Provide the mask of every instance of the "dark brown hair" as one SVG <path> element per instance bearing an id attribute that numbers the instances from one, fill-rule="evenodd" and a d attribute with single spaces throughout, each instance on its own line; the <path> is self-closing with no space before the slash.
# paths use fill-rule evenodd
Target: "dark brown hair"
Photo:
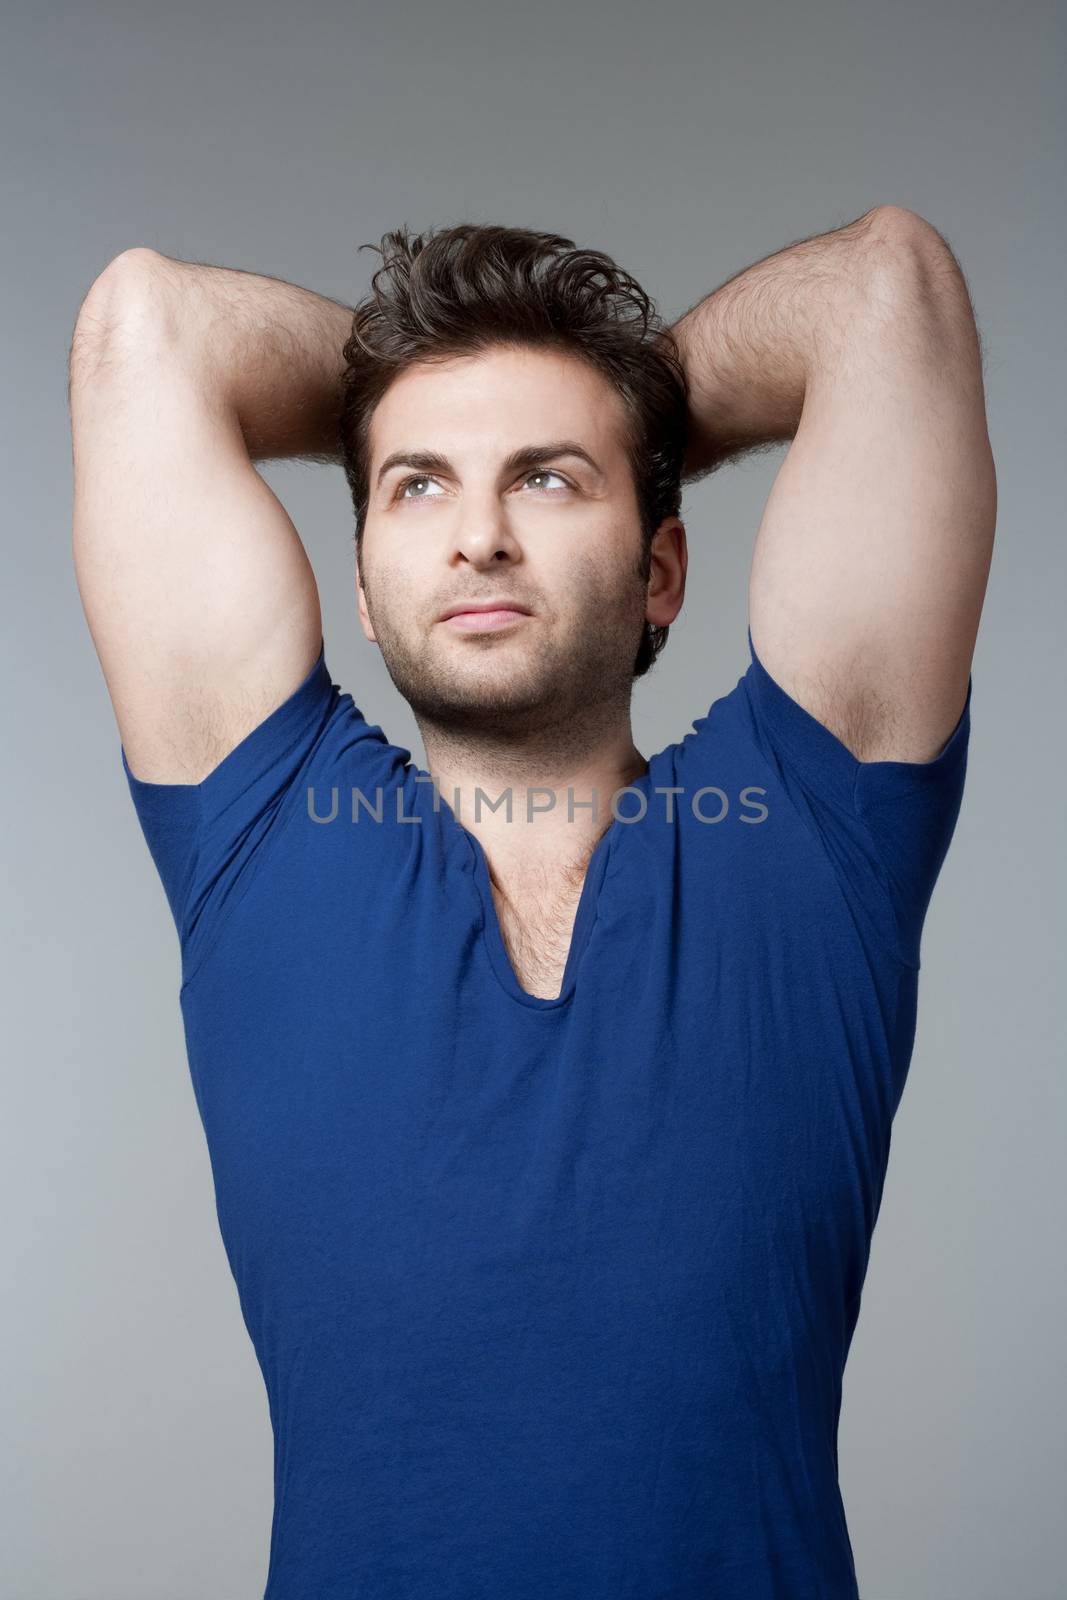
<path id="1" fill-rule="evenodd" d="M 369 500 L 370 425 L 373 412 L 392 382 L 409 366 L 480 353 L 501 345 L 559 350 L 582 358 L 607 378 L 624 402 L 630 421 L 628 450 L 642 522 L 641 577 L 649 577 L 651 538 L 665 517 L 680 515 L 682 469 L 688 437 L 688 397 L 685 377 L 674 343 L 660 322 L 655 306 L 639 284 L 602 252 L 577 249 L 573 241 L 557 235 L 497 225 L 465 223 L 412 236 L 406 226 L 384 235 L 379 245 L 361 245 L 382 254 L 368 297 L 355 307 L 351 334 L 345 345 L 340 432 L 342 462 L 355 506 L 357 562 L 360 558 Z M 646 623 L 633 670 L 634 678 L 647 673 L 665 644 L 669 628 Z"/>

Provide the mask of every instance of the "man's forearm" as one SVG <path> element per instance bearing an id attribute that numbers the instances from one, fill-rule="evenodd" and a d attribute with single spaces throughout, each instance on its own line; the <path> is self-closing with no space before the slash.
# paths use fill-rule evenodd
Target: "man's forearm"
<path id="1" fill-rule="evenodd" d="M 172 351 L 195 368 L 205 394 L 236 413 L 253 460 L 297 456 L 325 461 L 340 460 L 337 430 L 341 402 L 342 350 L 352 325 L 353 308 L 284 281 L 246 271 L 182 261 L 140 248 L 117 258 L 112 281 L 94 302 L 101 322 L 112 322 L 113 335 L 151 351 Z"/>
<path id="2" fill-rule="evenodd" d="M 862 300 L 857 292 L 879 247 L 892 226 L 889 215 L 895 208 L 876 208 L 840 229 L 800 241 L 758 262 L 733 277 L 677 319 L 670 330 L 682 360 L 690 390 L 690 439 L 683 476 L 690 481 L 750 449 L 791 439 L 797 431 L 807 387 L 819 363 L 830 364 L 847 332 L 849 317 Z"/>

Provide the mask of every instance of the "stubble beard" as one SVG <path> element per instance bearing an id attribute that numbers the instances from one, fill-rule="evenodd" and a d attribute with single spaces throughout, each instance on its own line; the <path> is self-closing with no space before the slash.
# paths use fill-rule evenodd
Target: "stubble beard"
<path id="1" fill-rule="evenodd" d="M 580 744 L 598 724 L 609 721 L 630 705 L 634 663 L 644 624 L 646 580 L 637 566 L 619 577 L 614 594 L 603 594 L 602 574 L 588 575 L 583 592 L 593 597 L 580 620 L 571 621 L 564 638 L 545 615 L 536 615 L 504 633 L 450 633 L 448 622 L 404 626 L 400 619 L 417 614 L 416 605 L 406 606 L 388 578 L 382 580 L 391 597 L 388 607 L 374 604 L 377 582 L 362 576 L 368 611 L 389 677 L 419 722 L 452 739 L 489 739 L 511 743 L 551 734 L 557 742 Z"/>

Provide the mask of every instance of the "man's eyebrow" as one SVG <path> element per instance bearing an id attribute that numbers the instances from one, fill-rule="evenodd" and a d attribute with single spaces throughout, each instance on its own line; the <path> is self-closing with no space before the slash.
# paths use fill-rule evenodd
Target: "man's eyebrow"
<path id="1" fill-rule="evenodd" d="M 603 470 L 586 449 L 577 440 L 560 440 L 520 448 L 510 453 L 501 466 L 502 474 L 509 475 L 524 467 L 536 469 L 567 455 L 584 461 L 598 476 L 603 477 Z M 396 466 L 406 466 L 417 471 L 432 473 L 455 474 L 455 468 L 445 455 L 431 451 L 400 450 L 387 456 L 379 468 L 376 479 L 376 487 L 380 486 L 386 474 Z"/>

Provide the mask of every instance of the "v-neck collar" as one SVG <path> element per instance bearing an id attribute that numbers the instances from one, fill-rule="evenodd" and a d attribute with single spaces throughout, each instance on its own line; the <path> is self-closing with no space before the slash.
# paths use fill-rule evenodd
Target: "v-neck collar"
<path id="1" fill-rule="evenodd" d="M 444 795 L 440 794 L 439 812 L 445 837 L 455 842 L 461 858 L 468 866 L 481 903 L 481 940 L 500 987 L 514 1002 L 531 1010 L 551 1011 L 567 1006 L 575 994 L 580 966 L 596 922 L 604 878 L 622 830 L 639 825 L 635 801 L 624 793 L 617 806 L 625 821 L 614 816 L 601 835 L 589 859 L 576 912 L 559 996 L 550 998 L 533 995 L 521 987 L 507 951 L 492 890 L 487 857 L 480 840 L 458 818 Z M 648 770 L 625 788 L 642 792 L 647 813 L 653 762 L 650 758 Z M 425 770 L 416 768 L 418 775 L 427 781 L 416 784 L 416 792 L 430 790 L 430 814 L 437 791 Z"/>

